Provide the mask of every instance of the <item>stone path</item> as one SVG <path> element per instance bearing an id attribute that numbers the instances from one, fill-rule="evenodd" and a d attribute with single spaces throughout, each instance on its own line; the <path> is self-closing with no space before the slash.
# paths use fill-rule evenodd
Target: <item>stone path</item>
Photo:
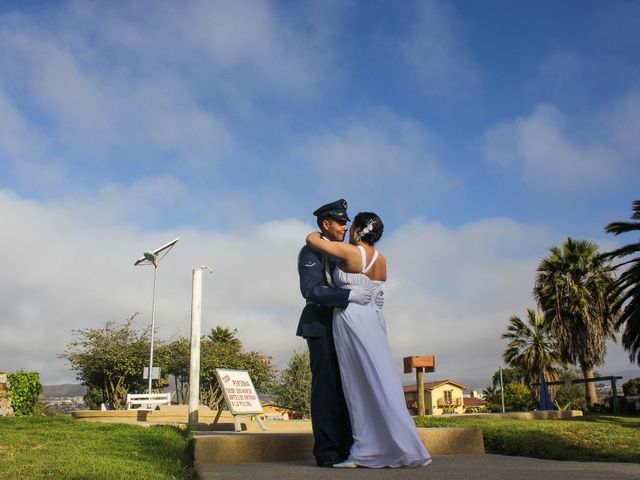
<path id="1" fill-rule="evenodd" d="M 597 462 L 567 462 L 485 454 L 483 455 L 455 455 L 435 456 L 432 464 L 426 468 L 397 470 L 391 469 L 328 469 L 315 467 L 311 462 L 283 462 L 228 464 L 202 464 L 197 466 L 195 478 L 201 480 L 295 480 L 303 479 L 314 480 L 339 480 L 390 479 L 413 480 L 525 480 L 640 480 L 640 464 L 607 463 Z"/>

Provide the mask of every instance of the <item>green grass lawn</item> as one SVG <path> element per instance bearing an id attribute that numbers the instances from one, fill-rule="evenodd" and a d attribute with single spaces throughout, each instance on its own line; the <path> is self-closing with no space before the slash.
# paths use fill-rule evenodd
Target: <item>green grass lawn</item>
<path id="1" fill-rule="evenodd" d="M 192 455 L 188 433 L 172 427 L 154 427 L 144 428 L 132 425 L 104 424 L 77 421 L 67 416 L 59 415 L 54 417 L 21 418 L 11 417 L 0 417 L 0 479 L 57 479 L 76 480 L 147 479 L 189 479 L 191 473 Z"/>
<path id="2" fill-rule="evenodd" d="M 416 418 L 416 425 L 424 427 L 456 427 L 477 426 L 482 429 L 487 453 L 562 460 L 640 463 L 640 417 L 591 415 L 567 420 L 523 420 L 480 418 L 466 418 L 462 416 L 420 417 Z"/>
<path id="3" fill-rule="evenodd" d="M 155 427 L 143 428 L 139 426 L 82 422 L 61 416 L 32 418 L 0 417 L 0 479 L 68 479 L 72 480 L 151 479 L 189 479 L 191 474 L 192 456 L 189 433 L 172 427 Z M 522 420 L 458 417 L 416 417 L 416 425 L 429 427 L 456 426 L 477 426 L 482 428 L 487 452 L 492 453 L 564 460 L 629 462 L 640 463 L 640 418 L 596 415 L 566 420 Z"/>

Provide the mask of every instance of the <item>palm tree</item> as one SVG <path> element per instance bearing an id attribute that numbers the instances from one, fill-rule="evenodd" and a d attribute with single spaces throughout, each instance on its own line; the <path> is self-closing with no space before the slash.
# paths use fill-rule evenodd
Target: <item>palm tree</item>
<path id="1" fill-rule="evenodd" d="M 238 349 L 242 349 L 242 343 L 237 337 L 238 330 L 236 329 L 231 330 L 229 327 L 223 326 L 216 326 L 207 337 L 215 343 L 225 344 L 229 345 Z"/>
<path id="2" fill-rule="evenodd" d="M 546 322 L 543 315 L 531 309 L 527 309 L 527 322 L 514 315 L 510 317 L 507 330 L 500 338 L 510 340 L 503 355 L 504 361 L 523 372 L 525 377 L 525 383 L 529 385 L 539 380 L 541 371 L 547 380 L 555 380 L 557 376 L 556 365 L 561 363 L 556 340 L 552 336 L 549 322 Z"/>
<path id="3" fill-rule="evenodd" d="M 612 286 L 614 281 L 613 268 L 607 260 L 598 254 L 598 246 L 592 242 L 568 238 L 561 246 L 549 248 L 549 255 L 540 262 L 534 292 L 536 298 L 550 326 L 551 331 L 558 343 L 559 354 L 565 363 L 580 365 L 585 379 L 593 378 L 593 367 L 603 363 L 606 355 L 606 340 L 610 338 L 615 340 L 614 333 L 618 305 Z M 591 407 L 597 398 L 594 382 L 586 382 L 585 387 L 587 403 Z"/>
<path id="4" fill-rule="evenodd" d="M 616 329 L 620 329 L 624 325 L 622 340 L 623 347 L 630 353 L 630 362 L 640 364 L 640 242 L 629 244 L 605 254 L 605 258 L 623 258 L 634 254 L 635 256 L 614 267 L 628 266 L 615 282 L 615 290 L 620 297 L 620 303 L 625 305 L 616 325 Z M 606 225 L 606 232 L 618 235 L 623 233 L 640 231 L 640 200 L 635 200 L 633 204 L 632 222 L 614 222 Z"/>

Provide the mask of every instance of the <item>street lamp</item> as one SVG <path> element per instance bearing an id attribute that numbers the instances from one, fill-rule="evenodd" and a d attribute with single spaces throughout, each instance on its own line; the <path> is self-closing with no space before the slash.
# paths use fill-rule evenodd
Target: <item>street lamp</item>
<path id="1" fill-rule="evenodd" d="M 153 295 L 152 304 L 151 338 L 149 367 L 148 372 L 148 394 L 152 395 L 153 364 L 154 342 L 155 316 L 156 292 L 157 274 L 158 264 L 179 240 L 179 237 L 170 242 L 152 251 L 144 252 L 143 256 L 136 260 L 134 264 L 135 266 L 148 265 L 153 265 L 154 269 Z"/>

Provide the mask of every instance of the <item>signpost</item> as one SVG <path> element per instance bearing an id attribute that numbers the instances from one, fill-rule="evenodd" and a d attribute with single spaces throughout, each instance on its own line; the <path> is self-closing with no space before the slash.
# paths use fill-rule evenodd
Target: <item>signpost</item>
<path id="1" fill-rule="evenodd" d="M 418 416 L 425 416 L 424 382 L 423 372 L 435 372 L 435 356 L 411 356 L 403 358 L 404 368 L 404 373 L 411 373 L 414 368 L 416 371 L 416 383 L 418 402 Z"/>
<path id="2" fill-rule="evenodd" d="M 216 369 L 215 372 L 226 403 L 231 413 L 234 417 L 234 421 L 235 431 L 241 431 L 240 415 L 254 415 L 262 430 L 266 431 L 266 426 L 262 420 L 258 415 L 264 413 L 256 391 L 247 370 Z"/>

